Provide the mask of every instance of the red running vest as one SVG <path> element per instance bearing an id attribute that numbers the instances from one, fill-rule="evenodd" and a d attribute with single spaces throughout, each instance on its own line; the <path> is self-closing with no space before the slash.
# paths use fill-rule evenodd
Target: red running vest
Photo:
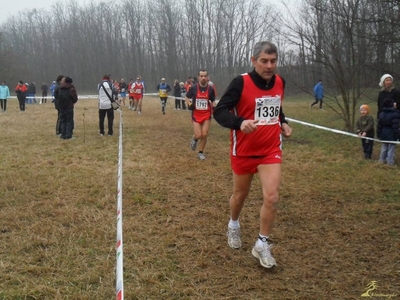
<path id="1" fill-rule="evenodd" d="M 257 125 L 257 130 L 249 134 L 245 134 L 240 130 L 231 130 L 230 136 L 231 138 L 231 154 L 234 156 L 265 156 L 281 149 L 281 127 L 279 117 L 279 113 L 282 103 L 284 95 L 283 80 L 279 75 L 275 75 L 275 82 L 273 88 L 269 90 L 263 90 L 258 88 L 254 83 L 248 73 L 242 75 L 244 82 L 243 88 L 239 103 L 234 107 L 233 112 L 235 115 L 240 116 L 248 120 L 260 119 Z"/>

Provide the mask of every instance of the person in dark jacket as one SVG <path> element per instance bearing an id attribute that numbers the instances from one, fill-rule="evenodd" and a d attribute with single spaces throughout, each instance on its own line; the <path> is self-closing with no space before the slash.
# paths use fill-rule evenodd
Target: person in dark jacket
<path id="1" fill-rule="evenodd" d="M 37 103 L 36 100 L 35 96 L 36 94 L 36 87 L 34 82 L 31 82 L 28 87 L 27 96 L 28 104 Z"/>
<path id="2" fill-rule="evenodd" d="M 374 118 L 370 114 L 370 109 L 368 105 L 364 104 L 360 106 L 360 117 L 356 123 L 356 131 L 358 136 L 362 137 L 361 142 L 364 154 L 365 159 L 371 159 L 372 157 L 373 147 L 374 141 L 367 139 L 363 138 L 363 137 L 374 138 L 375 131 L 374 128 Z"/>
<path id="3" fill-rule="evenodd" d="M 42 87 L 41 85 L 42 97 L 39 103 L 39 104 L 46 103 L 47 101 L 48 87 L 46 83 L 44 81 Z"/>
<path id="4" fill-rule="evenodd" d="M 72 137 L 74 126 L 74 115 L 73 113 L 74 109 L 74 105 L 78 99 L 77 93 L 75 88 L 72 84 L 73 81 L 72 78 L 67 76 L 62 79 L 59 87 L 55 92 L 55 96 L 59 112 L 60 118 L 60 130 L 61 128 L 60 137 L 62 139 L 71 139 Z"/>
<path id="5" fill-rule="evenodd" d="M 388 98 L 383 101 L 383 106 L 382 111 L 379 115 L 377 129 L 377 135 L 380 140 L 385 141 L 399 141 L 400 135 L 399 129 L 400 123 L 400 112 L 395 108 L 394 99 Z M 380 155 L 380 162 L 385 164 L 385 162 L 389 165 L 394 165 L 394 159 L 396 143 L 388 143 L 382 142 L 381 150 Z"/>
<path id="6" fill-rule="evenodd" d="M 56 111 L 57 109 L 57 114 L 56 131 L 56 135 L 60 135 L 61 134 L 60 119 L 60 113 L 57 100 L 56 97 L 56 93 L 60 86 L 61 80 L 66 76 L 62 75 L 59 75 L 56 80 L 55 84 L 54 93 L 54 103 Z"/>
<path id="7" fill-rule="evenodd" d="M 27 88 L 25 84 L 24 84 L 22 80 L 20 80 L 17 85 L 15 89 L 15 93 L 16 92 L 19 104 L 20 111 L 25 111 L 25 104 Z"/>
<path id="8" fill-rule="evenodd" d="M 393 77 L 389 74 L 384 74 L 381 78 L 379 84 L 381 88 L 381 90 L 378 95 L 377 106 L 378 104 L 377 118 L 379 118 L 379 114 L 382 112 L 383 106 L 383 101 L 388 98 L 392 99 L 397 105 L 397 108 L 399 111 L 400 107 L 400 91 L 396 89 L 393 83 Z"/>
<path id="9" fill-rule="evenodd" d="M 180 110 L 181 108 L 181 99 L 180 101 L 181 93 L 181 88 L 178 80 L 176 79 L 175 78 L 174 84 L 174 88 L 175 106 L 175 110 Z"/>

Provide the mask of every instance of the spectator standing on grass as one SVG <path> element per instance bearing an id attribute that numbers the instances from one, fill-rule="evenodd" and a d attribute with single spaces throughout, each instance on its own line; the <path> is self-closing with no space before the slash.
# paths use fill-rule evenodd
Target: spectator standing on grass
<path id="1" fill-rule="evenodd" d="M 112 85 L 110 81 L 110 75 L 104 75 L 102 79 L 102 83 L 99 84 L 98 92 L 99 96 L 99 105 L 98 103 L 99 111 L 99 130 L 100 136 L 104 136 L 105 132 L 104 125 L 105 118 L 107 115 L 108 127 L 108 136 L 113 136 L 113 132 L 114 110 L 112 106 Z"/>
<path id="2" fill-rule="evenodd" d="M 74 124 L 74 105 L 78 100 L 77 92 L 75 88 L 72 84 L 73 82 L 72 78 L 67 76 L 62 79 L 58 88 L 55 93 L 56 101 L 58 104 L 60 115 L 60 130 L 61 128 L 60 137 L 62 139 L 71 139 L 73 134 Z"/>
<path id="3" fill-rule="evenodd" d="M 34 82 L 31 82 L 31 84 L 29 84 L 27 93 L 28 97 L 28 104 L 38 103 L 36 101 L 35 95 L 36 97 L 36 87 Z"/>
<path id="4" fill-rule="evenodd" d="M 52 84 L 49 89 L 50 89 L 53 99 L 52 98 L 52 103 L 54 103 L 54 91 L 56 86 L 56 82 L 54 81 L 53 80 Z"/>
<path id="5" fill-rule="evenodd" d="M 363 137 L 374 138 L 375 131 L 374 128 L 374 118 L 370 114 L 370 109 L 368 105 L 364 104 L 360 106 L 360 116 L 356 123 L 356 131 L 359 137 Z M 372 159 L 373 147 L 374 141 L 362 138 L 361 141 L 365 159 Z"/>
<path id="6" fill-rule="evenodd" d="M 10 94 L 9 87 L 7 86 L 5 81 L 4 80 L 0 86 L 0 102 L 2 113 L 5 113 L 7 109 L 7 101 L 10 97 Z"/>
<path id="7" fill-rule="evenodd" d="M 59 106 L 57 100 L 57 90 L 59 89 L 62 79 L 66 76 L 62 75 L 59 75 L 56 80 L 55 82 L 54 93 L 54 99 L 55 109 L 57 110 L 57 114 L 56 131 L 56 135 L 60 135 L 61 133 L 61 124 L 60 111 Z"/>
<path id="8" fill-rule="evenodd" d="M 400 91 L 396 89 L 393 83 L 393 77 L 389 74 L 384 74 L 381 78 L 379 84 L 381 88 L 381 90 L 378 95 L 378 99 L 377 103 L 378 105 L 377 118 L 379 118 L 379 114 L 382 112 L 384 106 L 383 104 L 384 100 L 389 98 L 393 100 L 393 102 L 397 104 L 397 108 L 399 111 L 400 107 Z"/>
<path id="9" fill-rule="evenodd" d="M 47 101 L 48 87 L 46 83 L 44 81 L 42 87 L 41 85 L 42 97 L 39 103 L 42 104 L 42 103 L 46 103 Z"/>
<path id="10" fill-rule="evenodd" d="M 185 100 L 187 105 L 191 111 L 194 134 L 192 137 L 190 144 L 190 148 L 195 151 L 198 144 L 198 157 L 201 161 L 206 159 L 204 153 L 211 121 L 215 100 L 215 96 L 213 88 L 208 85 L 208 72 L 205 70 L 200 70 L 198 74 L 199 78 L 199 82 L 193 85 L 192 86 L 187 93 Z"/>
<path id="11" fill-rule="evenodd" d="M 175 78 L 174 84 L 174 88 L 175 106 L 174 110 L 180 110 L 181 108 L 181 99 L 180 101 L 181 93 L 181 87 L 179 81 L 176 79 Z"/>
<path id="12" fill-rule="evenodd" d="M 395 150 L 396 144 L 390 143 L 385 143 L 384 141 L 399 141 L 400 137 L 400 131 L 399 133 L 400 123 L 400 112 L 395 108 L 395 104 L 392 98 L 388 98 L 383 101 L 383 106 L 382 111 L 379 115 L 377 129 L 377 135 L 379 139 L 383 141 L 381 146 L 381 149 L 379 163 L 386 163 L 389 165 L 394 165 L 394 160 Z"/>
<path id="13" fill-rule="evenodd" d="M 184 99 L 186 96 L 187 91 L 183 82 L 180 82 L 180 86 L 181 90 L 180 97 Z M 183 100 L 181 101 L 182 109 L 185 110 L 186 110 L 186 104 L 185 100 Z"/>
<path id="14" fill-rule="evenodd" d="M 310 109 L 311 108 L 315 105 L 319 103 L 319 108 L 322 109 L 322 105 L 324 96 L 324 89 L 323 84 L 321 78 L 318 83 L 314 86 L 313 93 L 314 91 L 315 102 L 314 102 L 310 105 Z"/>
<path id="15" fill-rule="evenodd" d="M 24 84 L 22 80 L 20 80 L 17 85 L 15 89 L 15 90 L 19 104 L 20 111 L 25 111 L 25 105 L 27 88 L 25 84 Z"/>
<path id="16" fill-rule="evenodd" d="M 168 83 L 167 84 L 165 78 L 162 78 L 160 83 L 157 85 L 156 89 L 159 95 L 161 104 L 161 110 L 164 115 L 165 115 L 165 111 L 167 103 L 168 98 L 168 94 L 171 90 L 171 88 Z"/>
<path id="17" fill-rule="evenodd" d="M 284 79 L 275 73 L 278 59 L 278 49 L 274 43 L 263 41 L 255 44 L 251 60 L 254 67 L 252 72 L 243 74 L 233 79 L 218 103 L 214 112 L 214 118 L 221 125 L 231 129 L 231 165 L 233 173 L 233 193 L 229 199 L 230 213 L 230 219 L 227 232 L 228 244 L 231 248 L 238 249 L 242 246 L 239 216 L 251 187 L 251 183 L 255 173 L 259 174 L 263 197 L 263 202 L 260 212 L 260 227 L 258 237 L 252 251 L 252 255 L 259 260 L 261 265 L 267 269 L 277 265 L 271 253 L 271 245 L 269 239 L 277 212 L 276 206 L 279 199 L 279 189 L 281 178 L 282 146 L 282 136 L 289 137 L 292 132 L 285 119 L 282 108 L 285 84 Z"/>

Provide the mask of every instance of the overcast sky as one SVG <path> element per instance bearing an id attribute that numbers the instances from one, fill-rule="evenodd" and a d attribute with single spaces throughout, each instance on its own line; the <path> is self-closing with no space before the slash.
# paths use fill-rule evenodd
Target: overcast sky
<path id="1" fill-rule="evenodd" d="M 48 11 L 50 10 L 52 5 L 61 0 L 19 0 L 16 2 L 9 0 L 2 0 L 0 8 L 0 24 L 6 21 L 8 17 L 17 15 L 18 12 L 27 9 L 31 9 L 35 8 L 38 10 L 44 9 Z M 263 2 L 272 3 L 278 7 L 282 7 L 280 3 L 282 1 L 293 5 L 298 3 L 302 0 L 265 0 Z M 86 3 L 90 2 L 90 0 L 76 0 L 80 5 L 84 5 Z M 108 0 L 91 0 L 96 3 L 97 2 L 106 1 Z M 113 1 L 109 0 L 107 1 Z"/>

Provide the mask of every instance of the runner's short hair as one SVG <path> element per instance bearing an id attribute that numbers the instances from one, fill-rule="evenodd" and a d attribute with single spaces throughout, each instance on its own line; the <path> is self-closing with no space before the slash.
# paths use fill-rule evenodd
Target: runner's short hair
<path id="1" fill-rule="evenodd" d="M 267 41 L 262 41 L 256 43 L 253 49 L 253 57 L 257 60 L 261 53 L 262 52 L 268 54 L 277 54 L 277 58 L 278 56 L 278 52 L 277 47 L 274 43 Z"/>

